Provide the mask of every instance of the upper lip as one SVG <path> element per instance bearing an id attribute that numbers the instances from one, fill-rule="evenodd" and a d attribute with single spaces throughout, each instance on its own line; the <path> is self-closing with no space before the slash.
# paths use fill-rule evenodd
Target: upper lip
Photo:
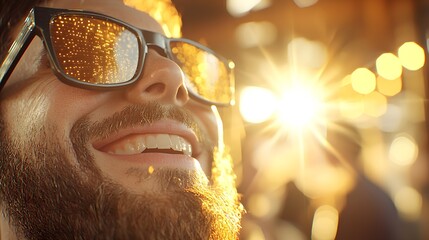
<path id="1" fill-rule="evenodd" d="M 192 147 L 192 157 L 200 156 L 201 150 L 201 145 L 199 141 L 197 136 L 194 131 L 185 125 L 179 122 L 171 120 L 166 119 L 160 120 L 150 124 L 144 125 L 138 125 L 124 128 L 112 133 L 106 137 L 99 139 L 95 139 L 92 141 L 92 145 L 95 149 L 100 150 L 104 147 L 125 137 L 130 135 L 159 134 L 167 134 L 180 136 L 190 143 Z"/>

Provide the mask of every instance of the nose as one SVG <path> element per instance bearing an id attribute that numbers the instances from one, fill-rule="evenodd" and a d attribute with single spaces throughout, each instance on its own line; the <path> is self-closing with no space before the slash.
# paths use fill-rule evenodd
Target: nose
<path id="1" fill-rule="evenodd" d="M 151 48 L 146 57 L 142 75 L 138 80 L 127 89 L 125 93 L 128 100 L 137 103 L 155 101 L 159 103 L 170 104 L 181 106 L 185 105 L 189 99 L 188 92 L 184 84 L 184 75 L 180 67 L 176 63 L 169 59 L 162 56 Z"/>

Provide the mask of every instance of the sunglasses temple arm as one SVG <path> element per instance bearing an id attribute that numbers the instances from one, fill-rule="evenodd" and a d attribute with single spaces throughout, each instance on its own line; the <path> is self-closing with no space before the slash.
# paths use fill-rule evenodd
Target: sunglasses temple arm
<path id="1" fill-rule="evenodd" d="M 32 19 L 29 15 L 26 19 L 22 28 L 22 29 L 15 40 L 12 44 L 5 58 L 0 67 L 0 92 L 3 87 L 21 58 L 31 41 L 35 35 L 35 26 L 33 18 Z"/>

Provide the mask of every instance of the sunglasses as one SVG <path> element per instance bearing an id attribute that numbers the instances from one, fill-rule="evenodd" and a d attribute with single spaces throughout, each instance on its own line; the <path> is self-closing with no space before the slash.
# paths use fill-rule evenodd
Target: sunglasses
<path id="1" fill-rule="evenodd" d="M 233 62 L 217 54 L 212 50 L 192 40 L 180 38 L 169 38 L 159 33 L 139 29 L 115 18 L 101 14 L 87 11 L 34 7 L 27 17 L 20 32 L 10 48 L 0 68 L 0 91 L 4 85 L 35 35 L 43 40 L 51 67 L 58 79 L 73 86 L 89 89 L 113 89 L 130 85 L 139 79 L 143 70 L 146 56 L 149 48 L 155 48 L 165 57 L 175 62 L 182 70 L 185 76 L 185 85 L 191 97 L 209 105 L 226 106 L 234 104 L 234 89 Z"/>

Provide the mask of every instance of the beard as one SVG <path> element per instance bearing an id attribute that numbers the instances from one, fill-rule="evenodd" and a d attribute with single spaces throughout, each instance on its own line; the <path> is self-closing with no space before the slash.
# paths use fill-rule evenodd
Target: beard
<path id="1" fill-rule="evenodd" d="M 156 184 L 156 191 L 149 191 L 139 194 L 133 193 L 102 174 L 95 164 L 92 156 L 86 146 L 90 137 L 102 136 L 126 126 L 149 123 L 166 117 L 175 119 L 193 128 L 197 125 L 192 122 L 189 114 L 179 109 L 165 109 L 155 103 L 144 106 L 132 106 L 100 123 L 91 123 L 85 118 L 78 121 L 71 131 L 72 152 L 75 154 L 78 164 L 72 164 L 63 141 L 54 137 L 58 129 L 53 126 L 44 126 L 31 132 L 28 141 L 15 141 L 6 134 L 5 121 L 0 116 L 0 195 L 3 211 L 19 238 L 34 239 L 238 239 L 242 209 L 234 184 L 231 159 L 225 154 L 215 151 L 211 184 L 207 184 L 207 178 L 202 171 L 170 169 L 158 169 L 152 173 L 141 172 L 139 176 L 142 184 L 149 181 Z"/>

